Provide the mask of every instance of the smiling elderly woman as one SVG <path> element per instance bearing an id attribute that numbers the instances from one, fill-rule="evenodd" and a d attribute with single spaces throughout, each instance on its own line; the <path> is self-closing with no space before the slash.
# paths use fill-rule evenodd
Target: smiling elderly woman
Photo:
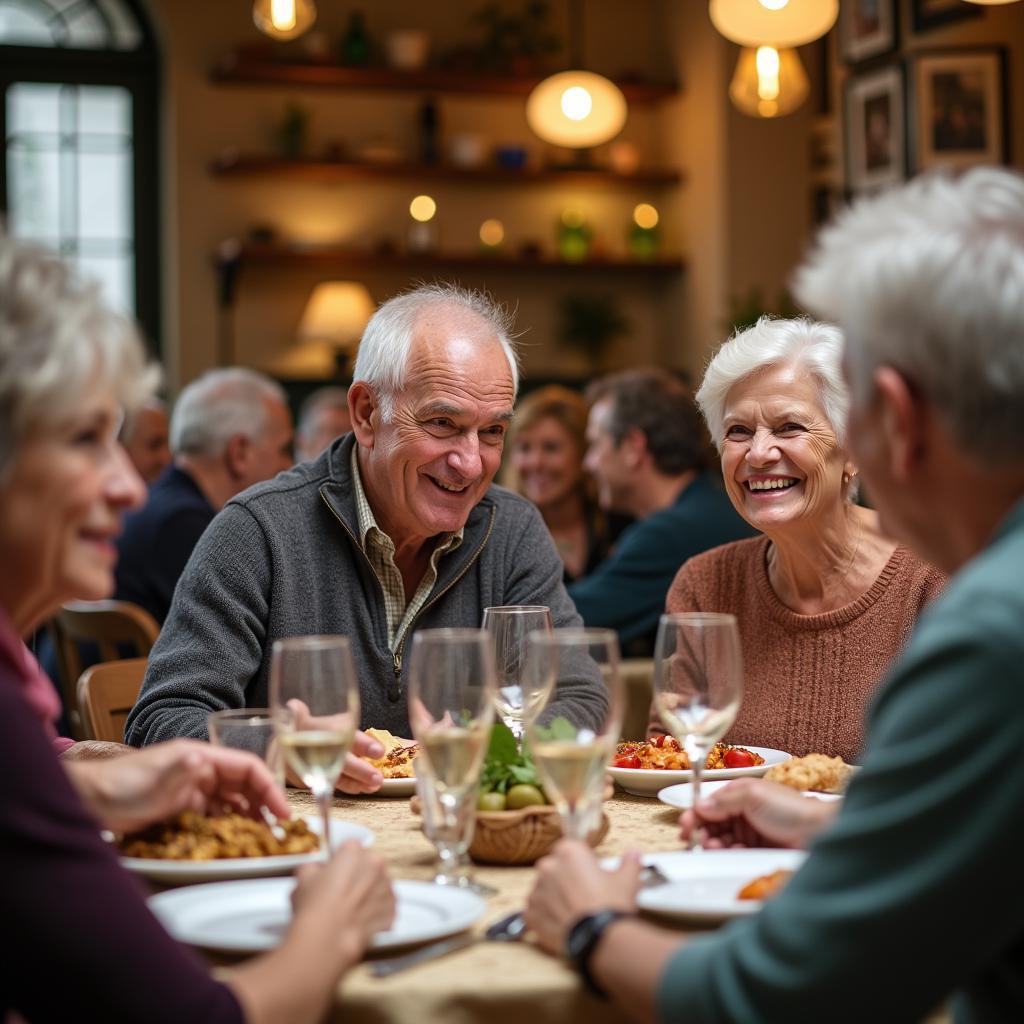
<path id="1" fill-rule="evenodd" d="M 162 929 L 100 830 L 133 831 L 187 809 L 220 811 L 225 806 L 288 815 L 287 801 L 264 764 L 247 753 L 181 740 L 105 761 L 59 762 L 53 749 L 56 694 L 21 639 L 69 598 L 106 598 L 114 588 L 115 541 L 124 513 L 142 502 L 146 489 L 117 439 L 123 408 L 133 409 L 147 394 L 153 377 L 132 324 L 101 307 L 94 288 L 83 285 L 57 259 L 0 237 L 0 742 L 0 817 L 5 869 L 16 883 L 6 885 L 0 922 L 0 944 L 5 950 L 0 1019 L 58 1020 L 74 1016 L 84 1005 L 95 1019 L 164 1021 L 319 1020 L 343 970 L 358 960 L 373 932 L 390 924 L 394 903 L 383 865 L 359 846 L 345 846 L 323 870 L 299 879 L 295 895 L 296 917 L 279 950 L 217 981 Z"/>
<path id="2" fill-rule="evenodd" d="M 842 339 L 837 327 L 805 320 L 762 320 L 723 344 L 711 362 L 696 397 L 720 455 L 725 487 L 738 513 L 765 536 L 731 543 L 690 559 L 677 575 L 667 597 L 668 612 L 705 611 L 731 612 L 738 617 L 743 650 L 746 689 L 729 741 L 780 748 L 796 755 L 819 752 L 856 762 L 860 752 L 867 702 L 893 658 L 901 650 L 923 605 L 941 590 L 943 575 L 881 534 L 876 513 L 853 503 L 857 470 L 842 443 L 849 398 L 840 371 Z"/>

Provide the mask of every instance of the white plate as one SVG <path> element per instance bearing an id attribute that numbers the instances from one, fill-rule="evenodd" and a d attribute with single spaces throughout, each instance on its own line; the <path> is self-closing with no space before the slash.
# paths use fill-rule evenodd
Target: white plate
<path id="1" fill-rule="evenodd" d="M 692 770 L 636 769 L 627 769 L 610 767 L 607 772 L 623 790 L 634 795 L 654 797 L 663 788 L 692 780 Z M 791 759 L 789 753 L 775 749 L 744 745 L 746 749 L 763 757 L 766 763 L 754 767 L 713 769 L 706 770 L 703 777 L 708 782 L 742 777 L 763 775 L 770 766 Z"/>
<path id="2" fill-rule="evenodd" d="M 288 878 L 268 878 L 210 884 L 165 891 L 149 898 L 149 905 L 171 935 L 180 941 L 206 949 L 237 953 L 254 953 L 273 949 L 279 944 L 291 920 L 290 896 L 295 880 Z M 484 900 L 467 890 L 415 881 L 397 881 L 393 883 L 397 901 L 395 921 L 391 929 L 374 937 L 370 948 L 380 950 L 426 942 L 460 932 L 474 924 L 486 910 Z"/>
<path id="3" fill-rule="evenodd" d="M 657 797 L 662 803 L 685 810 L 690 808 L 692 804 L 692 783 L 683 783 L 662 789 L 657 793 Z M 733 780 L 717 780 L 709 782 L 702 782 L 701 789 L 702 798 L 710 795 Z M 841 795 L 817 792 L 804 792 L 803 796 L 826 801 L 833 801 L 842 799 Z"/>
<path id="4" fill-rule="evenodd" d="M 317 851 L 312 853 L 199 861 L 181 861 L 126 857 L 121 858 L 122 865 L 131 871 L 163 884 L 187 884 L 228 879 L 251 878 L 288 874 L 302 864 L 322 857 L 322 853 Z M 352 839 L 357 839 L 365 846 L 372 845 L 375 838 L 373 832 L 365 826 L 331 818 L 331 839 L 335 846 Z M 304 816 L 311 830 L 321 833 L 321 824 L 319 817 Z"/>
<path id="5" fill-rule="evenodd" d="M 685 851 L 646 855 L 643 862 L 656 865 L 673 881 L 669 884 L 639 891 L 638 904 L 641 909 L 659 916 L 682 920 L 719 921 L 756 912 L 762 906 L 762 901 L 736 899 L 738 892 L 753 879 L 780 869 L 797 870 L 807 856 L 806 851 L 775 849 L 750 850 L 707 850 L 695 852 Z M 618 860 L 604 862 L 605 866 L 615 867 Z"/>

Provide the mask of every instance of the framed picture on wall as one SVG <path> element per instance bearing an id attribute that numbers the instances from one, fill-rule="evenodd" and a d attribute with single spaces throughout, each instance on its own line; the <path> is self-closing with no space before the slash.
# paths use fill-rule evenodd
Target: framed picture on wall
<path id="1" fill-rule="evenodd" d="M 947 23 L 973 17 L 979 17 L 983 11 L 975 4 L 969 3 L 964 0 L 911 0 L 913 32 L 922 32 Z"/>
<path id="2" fill-rule="evenodd" d="M 888 53 L 896 49 L 898 42 L 897 28 L 898 6 L 896 0 L 844 0 L 840 7 L 839 34 L 840 55 L 848 63 L 855 63 Z"/>
<path id="3" fill-rule="evenodd" d="M 915 171 L 942 168 L 960 169 L 983 163 L 1003 163 L 1007 156 L 1007 101 L 1004 51 L 999 48 L 955 50 L 915 55 L 912 67 L 912 134 Z"/>
<path id="4" fill-rule="evenodd" d="M 905 179 L 907 167 L 904 70 L 901 64 L 893 64 L 865 73 L 848 76 L 845 84 L 844 125 L 844 148 L 847 190 L 854 194 L 871 191 L 901 182 Z"/>

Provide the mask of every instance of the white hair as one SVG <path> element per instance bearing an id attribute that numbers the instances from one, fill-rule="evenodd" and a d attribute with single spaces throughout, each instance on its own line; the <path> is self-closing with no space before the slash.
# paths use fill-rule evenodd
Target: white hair
<path id="1" fill-rule="evenodd" d="M 457 315 L 469 314 L 478 318 L 495 334 L 507 358 L 512 376 L 514 394 L 518 391 L 519 376 L 518 359 L 513 340 L 513 316 L 485 292 L 469 289 L 450 283 L 432 283 L 418 286 L 383 303 L 369 320 L 360 343 L 354 369 L 353 382 L 364 382 L 371 386 L 380 404 L 382 418 L 387 422 L 393 415 L 393 398 L 402 389 L 417 322 L 427 310 L 449 308 Z"/>
<path id="2" fill-rule="evenodd" d="M 262 437 L 269 425 L 268 401 L 287 404 L 286 395 L 280 385 L 262 373 L 247 368 L 228 367 L 208 371 L 184 388 L 175 404 L 170 422 L 169 443 L 173 454 L 213 456 L 221 454 L 232 436 L 242 435 L 254 440 Z"/>
<path id="3" fill-rule="evenodd" d="M 841 371 L 842 335 L 834 325 L 803 319 L 773 319 L 763 315 L 754 326 L 739 332 L 722 344 L 707 367 L 702 384 L 695 397 L 708 426 L 711 437 L 720 453 L 723 445 L 725 405 L 728 393 L 737 383 L 768 368 L 791 367 L 807 372 L 816 386 L 821 407 L 840 444 L 844 442 L 849 396 Z"/>
<path id="4" fill-rule="evenodd" d="M 123 409 L 130 413 L 151 394 L 159 381 L 159 368 L 147 362 L 145 350 L 134 324 L 103 306 L 98 285 L 83 281 L 73 269 L 46 251 L 0 235 L 0 479 L 8 472 L 24 439 L 35 431 L 52 427 L 72 414 L 77 403 L 96 386 L 109 386 Z"/>
<path id="5" fill-rule="evenodd" d="M 320 410 L 340 410 L 348 413 L 348 388 L 332 386 L 325 386 L 314 391 L 304 400 L 300 408 L 296 428 L 296 436 L 304 437 L 313 433 Z"/>
<path id="6" fill-rule="evenodd" d="M 933 405 L 963 449 L 989 462 L 1021 460 L 1024 442 L 1024 177 L 1004 169 L 976 168 L 957 179 L 939 175 L 924 176 L 882 195 L 858 201 L 820 234 L 816 247 L 795 278 L 796 293 L 804 305 L 841 322 L 847 339 L 846 362 L 854 395 L 862 402 L 871 394 L 873 372 L 882 363 L 896 368 Z"/>

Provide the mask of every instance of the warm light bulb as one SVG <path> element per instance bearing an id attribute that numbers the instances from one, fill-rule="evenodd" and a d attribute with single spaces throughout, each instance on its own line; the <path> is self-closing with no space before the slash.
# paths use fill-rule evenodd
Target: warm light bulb
<path id="1" fill-rule="evenodd" d="M 795 49 L 769 46 L 761 46 L 756 49 L 746 48 L 741 50 L 734 75 L 730 84 L 729 93 L 735 107 L 752 116 L 770 118 L 785 115 L 798 108 L 809 94 L 809 81 Z"/>
<path id="2" fill-rule="evenodd" d="M 317 12 L 314 0 L 255 0 L 252 13 L 254 23 L 259 30 L 272 38 L 280 40 L 289 40 L 297 38 L 309 29 L 316 22 Z"/>
<path id="3" fill-rule="evenodd" d="M 744 47 L 767 45 L 783 48 L 800 46 L 818 39 L 832 28 L 838 16 L 840 0 L 732 0 L 710 0 L 708 10 L 713 26 L 726 38 Z"/>
<path id="4" fill-rule="evenodd" d="M 788 4 L 789 0 L 758 0 L 762 7 L 772 11 L 777 11 L 782 9 Z"/>
<path id="5" fill-rule="evenodd" d="M 566 117 L 574 121 L 582 121 L 591 114 L 593 106 L 593 101 L 589 92 L 584 87 L 576 86 L 566 90 L 563 94 L 561 100 L 561 108 Z"/>
<path id="6" fill-rule="evenodd" d="M 434 199 L 428 195 L 418 195 L 411 202 L 409 208 L 410 215 L 417 221 L 424 223 L 430 221 L 435 215 L 437 207 Z"/>
<path id="7" fill-rule="evenodd" d="M 479 236 L 480 240 L 485 246 L 494 247 L 499 245 L 503 242 L 505 233 L 503 224 L 500 220 L 494 219 L 487 219 L 481 225 L 479 231 Z"/>
<path id="8" fill-rule="evenodd" d="M 657 210 L 653 205 L 646 203 L 640 203 L 635 208 L 633 214 L 634 221 L 638 227 L 649 230 L 657 226 L 660 218 Z"/>
<path id="9" fill-rule="evenodd" d="M 779 77 L 780 61 L 778 52 L 774 47 L 762 46 L 756 50 L 756 65 L 758 77 L 758 95 L 761 100 L 772 101 L 777 100 L 780 89 Z"/>

